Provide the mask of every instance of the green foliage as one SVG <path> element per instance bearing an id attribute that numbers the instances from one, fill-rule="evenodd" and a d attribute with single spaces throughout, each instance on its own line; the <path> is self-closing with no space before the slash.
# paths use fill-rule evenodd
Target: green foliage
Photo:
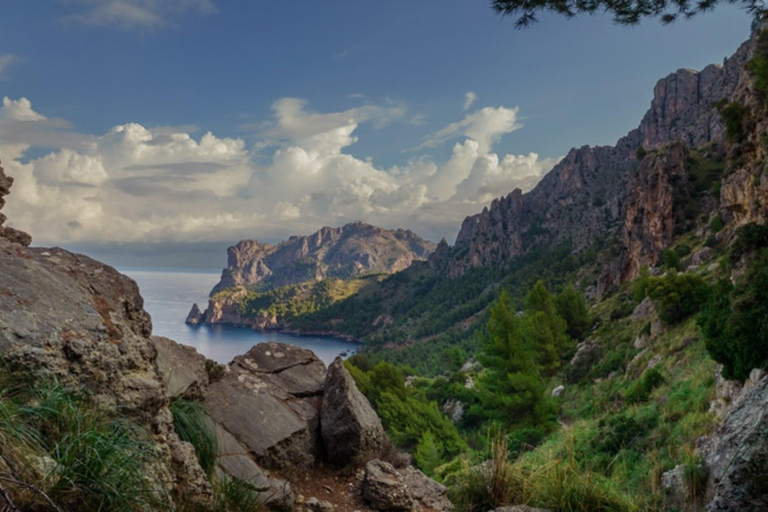
<path id="1" fill-rule="evenodd" d="M 737 230 L 736 239 L 731 247 L 730 254 L 730 258 L 731 262 L 736 263 L 746 254 L 762 248 L 768 247 L 768 226 L 761 225 L 756 223 L 750 223 L 741 227 Z"/>
<path id="2" fill-rule="evenodd" d="M 750 111 L 748 107 L 737 102 L 729 103 L 723 99 L 718 105 L 719 112 L 725 124 L 726 134 L 726 139 L 732 143 L 741 143 L 745 137 L 745 118 L 749 115 Z"/>
<path id="3" fill-rule="evenodd" d="M 11 492 L 17 506 L 29 510 L 48 510 L 50 503 L 40 493 L 28 491 L 32 488 L 42 491 L 62 510 L 99 510 L 132 511 L 163 507 L 164 497 L 156 494 L 145 477 L 145 471 L 154 454 L 148 434 L 126 419 L 98 407 L 85 396 L 73 393 L 54 381 L 15 383 L 11 377 L 0 398 L 0 455 L 10 469 L 10 473 L 20 484 L 3 482 L 3 486 Z M 51 461 L 43 466 L 39 462 L 45 460 Z"/>
<path id="4" fill-rule="evenodd" d="M 733 287 L 726 279 L 715 286 L 698 320 L 706 341 L 706 347 L 713 359 L 723 365 L 723 377 L 730 379 L 746 380 L 752 368 L 766 367 L 768 360 L 768 285 L 768 250 L 762 249 L 757 255 L 753 263 Z"/>
<path id="5" fill-rule="evenodd" d="M 414 457 L 419 468 L 428 475 L 433 476 L 436 468 L 442 464 L 442 457 L 434 436 L 430 431 L 426 431 L 422 436 L 415 450 Z"/>
<path id="6" fill-rule="evenodd" d="M 648 153 L 646 149 L 641 145 L 639 145 L 636 152 L 636 156 L 639 161 L 643 160 L 647 154 Z"/>
<path id="7" fill-rule="evenodd" d="M 575 340 L 583 340 L 592 325 L 592 319 L 583 296 L 573 287 L 569 285 L 564 288 L 556 298 L 557 309 L 558 313 L 565 321 L 567 325 L 567 333 L 569 337 Z"/>
<path id="8" fill-rule="evenodd" d="M 617 454 L 620 450 L 634 446 L 642 445 L 647 435 L 656 425 L 658 421 L 658 416 L 654 414 L 640 415 L 625 412 L 605 417 L 598 423 L 599 431 L 599 436 L 594 439 L 594 449 L 612 455 Z"/>
<path id="9" fill-rule="evenodd" d="M 394 365 L 384 362 L 379 363 L 368 372 L 363 371 L 348 360 L 346 364 L 361 391 L 365 393 L 381 418 L 385 427 L 396 444 L 402 448 L 413 450 L 420 446 L 424 457 L 428 448 L 425 442 L 433 444 L 438 455 L 438 460 L 427 459 L 435 467 L 448 458 L 455 456 L 467 449 L 466 443 L 461 437 L 455 425 L 439 411 L 436 402 L 429 400 L 425 394 L 416 390 L 413 386 L 407 387 L 403 373 Z M 431 439 L 423 438 L 428 432 Z M 366 360 L 358 358 L 365 365 Z"/>
<path id="10" fill-rule="evenodd" d="M 661 261 L 666 269 L 681 271 L 682 269 L 682 264 L 680 256 L 677 252 L 671 249 L 665 249 L 661 256 Z"/>
<path id="11" fill-rule="evenodd" d="M 655 368 L 651 368 L 643 374 L 641 378 L 634 381 L 625 394 L 625 398 L 629 404 L 649 401 L 648 400 L 652 392 L 664 382 L 664 376 Z"/>
<path id="12" fill-rule="evenodd" d="M 718 214 L 712 218 L 709 224 L 709 228 L 712 233 L 715 234 L 721 231 L 724 227 L 724 223 L 721 216 Z"/>
<path id="13" fill-rule="evenodd" d="M 659 0 L 652 2 L 626 2 L 618 3 L 607 0 L 597 0 L 586 2 L 575 0 L 544 0 L 533 2 L 522 0 L 493 0 L 492 5 L 497 12 L 504 15 L 512 15 L 516 17 L 515 24 L 517 28 L 527 27 L 537 22 L 539 14 L 548 13 L 558 14 L 568 18 L 573 18 L 581 14 L 609 13 L 615 22 L 622 25 L 636 25 L 645 19 L 659 19 L 662 23 L 670 24 L 680 19 L 688 19 L 697 15 L 712 11 L 718 4 L 718 0 L 697 1 L 687 0 Z M 759 20 L 767 14 L 766 6 L 758 0 L 739 0 L 734 2 L 749 13 L 755 20 Z"/>
<path id="14" fill-rule="evenodd" d="M 757 44 L 752 58 L 746 63 L 746 67 L 753 79 L 753 87 L 755 91 L 761 98 L 764 102 L 768 97 L 768 30 L 761 30 L 757 38 Z"/>
<path id="15" fill-rule="evenodd" d="M 173 417 L 174 430 L 182 441 L 190 442 L 194 447 L 197 459 L 206 474 L 211 478 L 215 470 L 218 447 L 217 439 L 214 426 L 199 403 L 181 398 L 177 398 L 171 402 L 170 407 Z"/>
<path id="16" fill-rule="evenodd" d="M 700 276 L 691 274 L 679 274 L 675 272 L 670 272 L 662 277 L 656 278 L 649 278 L 648 287 L 648 295 L 657 302 L 660 319 L 669 324 L 676 324 L 698 311 L 708 298 L 708 286 Z"/>
<path id="17" fill-rule="evenodd" d="M 265 500 L 270 496 L 264 496 L 251 485 L 241 480 L 225 478 L 214 483 L 214 503 L 213 512 L 257 512 L 265 507 Z"/>
<path id="18" fill-rule="evenodd" d="M 535 426 L 551 426 L 554 421 L 554 407 L 552 401 L 546 397 L 544 384 L 540 375 L 538 359 L 542 353 L 541 347 L 532 345 L 532 338 L 525 335 L 523 321 L 518 318 L 508 295 L 504 292 L 491 309 L 486 334 L 483 338 L 483 351 L 479 358 L 486 370 L 481 376 L 477 386 L 477 393 L 482 406 L 478 412 L 490 419 L 501 421 L 504 425 Z M 550 300 L 545 295 L 538 293 L 529 297 L 528 304 L 533 308 L 545 308 Z M 543 315 L 544 311 L 538 310 L 537 315 Z"/>

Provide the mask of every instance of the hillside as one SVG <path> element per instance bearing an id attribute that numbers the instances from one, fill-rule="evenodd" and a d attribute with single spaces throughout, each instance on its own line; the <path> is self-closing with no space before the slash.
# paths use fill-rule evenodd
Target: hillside
<path id="1" fill-rule="evenodd" d="M 746 222 L 740 212 L 758 191 L 745 191 L 746 198 L 728 185 L 743 172 L 733 166 L 727 121 L 720 110 L 743 97 L 753 79 L 745 68 L 757 43 L 753 37 L 721 64 L 708 66 L 701 71 L 682 69 L 657 82 L 650 108 L 637 127 L 611 147 L 584 147 L 572 150 L 534 189 L 524 195 L 519 189 L 495 201 L 481 213 L 465 219 L 453 247 L 443 241 L 429 259 L 323 311 L 298 319 L 294 324 L 310 330 L 322 330 L 332 321 L 336 331 L 362 338 L 373 345 L 406 346 L 395 354 L 385 352 L 380 357 L 406 363 L 430 373 L 440 367 L 438 354 L 458 342 L 466 349 L 478 348 L 473 333 L 486 307 L 506 287 L 515 299 L 522 299 L 521 290 L 542 277 L 556 287 L 570 281 L 575 283 L 590 297 L 601 296 L 639 275 L 641 267 L 658 265 L 664 250 L 685 233 L 707 234 L 711 223 L 735 221 L 731 229 Z"/>

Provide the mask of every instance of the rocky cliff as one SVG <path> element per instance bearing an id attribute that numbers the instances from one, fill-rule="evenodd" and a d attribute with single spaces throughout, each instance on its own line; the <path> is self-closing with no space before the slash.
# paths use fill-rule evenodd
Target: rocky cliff
<path id="1" fill-rule="evenodd" d="M 465 219 L 451 251 L 439 251 L 430 260 L 431 266 L 443 269 L 451 276 L 461 275 L 470 267 L 498 265 L 535 247 L 547 248 L 570 240 L 576 253 L 606 240 L 619 240 L 624 264 L 614 273 L 618 279 L 631 275 L 641 265 L 656 260 L 658 251 L 645 252 L 636 260 L 637 246 L 657 246 L 669 243 L 656 236 L 656 240 L 644 239 L 644 235 L 657 236 L 646 230 L 638 230 L 634 220 L 640 208 L 649 212 L 656 207 L 636 195 L 644 190 L 642 180 L 652 179 L 650 169 L 654 167 L 657 178 L 664 163 L 655 153 L 675 142 L 689 148 L 698 148 L 712 144 L 721 145 L 725 143 L 725 126 L 718 110 L 718 102 L 731 99 L 747 79 L 744 68 L 754 49 L 754 38 L 741 46 L 735 54 L 721 65 L 711 65 L 700 71 L 682 69 L 658 81 L 651 106 L 638 127 L 622 138 L 612 147 L 584 147 L 573 150 L 547 174 L 533 190 L 524 195 L 519 189 L 495 201 L 481 213 Z M 633 180 L 639 166 L 646 177 Z M 650 153 L 651 160 L 641 163 Z M 680 170 L 670 169 L 671 176 Z"/>
<path id="2" fill-rule="evenodd" d="M 337 228 L 325 227 L 309 236 L 294 236 L 276 245 L 261 243 L 254 240 L 244 240 L 229 248 L 227 268 L 223 270 L 221 281 L 212 291 L 212 295 L 224 289 L 234 287 L 256 287 L 264 289 L 333 277 L 345 279 L 369 273 L 390 273 L 405 269 L 414 261 L 426 259 L 436 246 L 408 230 L 387 230 L 359 222 L 355 222 Z"/>

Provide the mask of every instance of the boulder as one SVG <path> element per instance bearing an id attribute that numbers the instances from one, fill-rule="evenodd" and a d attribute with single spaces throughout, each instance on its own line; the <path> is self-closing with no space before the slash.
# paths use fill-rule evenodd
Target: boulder
<path id="1" fill-rule="evenodd" d="M 183 345 L 164 337 L 155 336 L 151 337 L 157 353 L 156 363 L 158 372 L 162 378 L 165 385 L 165 394 L 170 398 L 185 396 L 197 398 L 202 397 L 203 393 L 209 382 L 208 374 L 206 370 L 206 358 L 197 352 L 195 348 Z"/>
<path id="2" fill-rule="evenodd" d="M 711 438 L 706 459 L 709 476 L 708 485 L 711 499 L 706 509 L 709 512 L 730 512 L 750 510 L 755 512 L 768 511 L 768 416 L 765 412 L 768 405 L 768 377 L 764 377 L 757 383 L 744 390 L 730 410 L 722 424 Z"/>
<path id="3" fill-rule="evenodd" d="M 565 391 L 565 387 L 564 385 L 560 385 L 558 386 L 552 390 L 551 396 L 554 397 L 560 397 Z"/>
<path id="4" fill-rule="evenodd" d="M 337 357 L 328 369 L 321 413 L 321 432 L 329 462 L 335 465 L 345 465 L 375 457 L 380 453 L 386 438 L 381 421 L 366 398 L 357 388 L 355 382 L 345 367 L 341 357 Z"/>
<path id="5" fill-rule="evenodd" d="M 413 498 L 421 504 L 423 508 L 438 512 L 442 512 L 451 509 L 451 504 L 447 497 L 447 488 L 430 478 L 418 469 L 410 466 L 401 471 L 403 478 L 403 482 Z"/>
<path id="6" fill-rule="evenodd" d="M 395 512 L 400 511 L 412 511 L 415 507 L 414 500 L 404 481 L 404 477 L 390 464 L 375 458 L 365 466 L 365 475 L 361 487 L 363 500 L 374 510 Z"/>
<path id="7" fill-rule="evenodd" d="M 203 313 L 200 309 L 197 303 L 194 303 L 185 321 L 186 324 L 191 325 L 198 325 L 204 322 L 205 318 Z"/>
<path id="8" fill-rule="evenodd" d="M 247 354 L 236 357 L 220 379 L 210 385 L 205 394 L 204 407 L 211 417 L 220 425 L 228 431 L 256 457 L 256 461 L 266 467 L 278 469 L 311 466 L 318 454 L 317 431 L 319 426 L 320 404 L 325 375 L 325 365 L 311 351 L 288 345 L 276 343 L 267 343 L 254 346 Z"/>

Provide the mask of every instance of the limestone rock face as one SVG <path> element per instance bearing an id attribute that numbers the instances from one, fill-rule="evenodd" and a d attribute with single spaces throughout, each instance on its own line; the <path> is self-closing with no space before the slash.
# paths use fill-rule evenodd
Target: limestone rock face
<path id="1" fill-rule="evenodd" d="M 380 453 L 386 438 L 381 421 L 367 400 L 357 388 L 353 379 L 345 367 L 341 358 L 337 357 L 328 369 L 321 412 L 321 432 L 329 461 L 336 465 L 346 465 L 359 460 L 365 460 L 375 457 Z"/>
<path id="2" fill-rule="evenodd" d="M 719 145 L 724 144 L 724 128 L 716 106 L 720 100 L 734 98 L 744 75 L 744 65 L 755 44 L 751 41 L 741 46 L 735 54 L 721 65 L 708 66 L 701 71 L 679 70 L 658 82 L 650 108 L 637 128 L 621 138 L 614 147 L 584 147 L 573 149 L 527 194 L 516 190 L 494 202 L 480 213 L 465 219 L 453 248 L 440 248 L 429 260 L 431 265 L 453 276 L 462 275 L 470 267 L 498 265 L 533 248 L 550 248 L 569 240 L 575 252 L 583 251 L 598 241 L 622 236 L 627 218 L 625 214 L 640 184 L 632 184 L 632 175 L 639 165 L 654 167 L 654 160 L 643 164 L 638 161 L 638 148 L 654 152 L 676 143 L 686 147 L 699 147 L 712 143 Z M 618 279 L 633 272 L 635 261 L 630 259 L 618 265 Z M 634 203 L 637 209 L 642 201 Z"/>
<path id="3" fill-rule="evenodd" d="M 198 325 L 204 321 L 204 316 L 197 303 L 194 303 L 185 321 L 186 324 L 191 325 Z"/>
<path id="4" fill-rule="evenodd" d="M 255 345 L 247 354 L 235 358 L 222 378 L 210 385 L 205 394 L 204 406 L 212 418 L 229 432 L 255 456 L 258 463 L 266 467 L 278 469 L 310 466 L 318 456 L 317 442 L 320 414 L 321 397 L 325 379 L 326 366 L 310 351 L 296 347 L 277 343 Z"/>
<path id="5" fill-rule="evenodd" d="M 211 295 L 227 288 L 257 285 L 264 287 L 276 287 L 329 277 L 348 278 L 372 272 L 395 272 L 407 268 L 413 261 L 426 259 L 435 248 L 435 244 L 424 240 L 409 230 L 387 230 L 359 222 L 355 222 L 338 228 L 325 227 L 310 236 L 294 236 L 277 245 L 266 244 L 251 240 L 244 240 L 228 249 L 228 263 L 222 274 L 221 282 L 214 288 Z"/>
<path id="6" fill-rule="evenodd" d="M 714 435 L 706 460 L 709 472 L 709 486 L 712 496 L 706 510 L 710 512 L 719 512 L 748 510 L 757 512 L 768 510 L 768 419 L 765 412 L 768 401 L 768 378 L 763 377 L 760 381 L 745 390 L 730 410 L 722 425 Z"/>

